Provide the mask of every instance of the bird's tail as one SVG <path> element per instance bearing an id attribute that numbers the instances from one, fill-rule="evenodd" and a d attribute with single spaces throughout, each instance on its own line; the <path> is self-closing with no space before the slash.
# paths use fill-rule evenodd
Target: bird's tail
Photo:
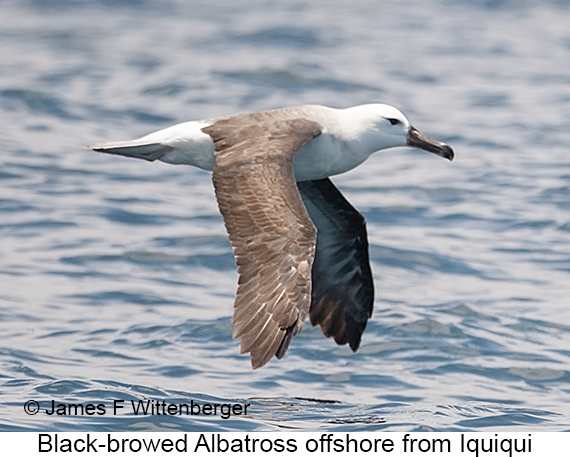
<path id="1" fill-rule="evenodd" d="M 132 141 L 124 141 L 99 144 L 89 146 L 86 148 L 99 152 L 116 155 L 120 155 L 130 157 L 139 158 L 150 161 L 156 161 L 175 148 L 159 143 L 153 142 L 142 142 L 139 140 L 134 140 Z"/>

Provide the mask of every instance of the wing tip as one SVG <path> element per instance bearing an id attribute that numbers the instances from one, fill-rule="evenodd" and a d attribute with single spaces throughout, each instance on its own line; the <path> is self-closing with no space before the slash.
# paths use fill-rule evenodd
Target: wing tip
<path id="1" fill-rule="evenodd" d="M 292 339 L 299 331 L 296 323 L 286 329 L 281 329 L 272 337 L 267 338 L 260 342 L 257 340 L 248 344 L 248 347 L 241 347 L 241 354 L 250 353 L 252 370 L 255 370 L 264 366 L 275 356 L 278 360 L 282 359 L 287 352 Z M 283 335 L 281 339 L 279 335 Z"/>

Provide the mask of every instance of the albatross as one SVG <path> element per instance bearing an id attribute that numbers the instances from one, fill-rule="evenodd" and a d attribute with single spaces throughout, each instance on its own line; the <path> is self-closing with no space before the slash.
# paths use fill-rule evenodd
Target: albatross
<path id="1" fill-rule="evenodd" d="M 333 337 L 338 345 L 348 344 L 356 352 L 373 309 L 374 289 L 369 259 L 367 234 L 364 217 L 345 199 L 329 178 L 357 167 L 375 152 L 401 146 L 410 146 L 428 151 L 451 161 L 455 153 L 447 144 L 430 139 L 415 128 L 397 108 L 383 104 L 367 104 L 343 109 L 338 109 L 317 105 L 306 105 L 185 122 L 154 132 L 135 140 L 97 144 L 88 147 L 99 152 L 168 163 L 190 165 L 212 171 L 216 197 L 231 242 L 239 276 L 233 316 L 233 338 L 240 338 L 241 353 L 250 353 L 253 370 L 263 366 L 274 356 L 280 359 L 285 355 L 293 336 L 300 333 L 308 313 L 312 326 L 319 325 L 325 337 Z"/>

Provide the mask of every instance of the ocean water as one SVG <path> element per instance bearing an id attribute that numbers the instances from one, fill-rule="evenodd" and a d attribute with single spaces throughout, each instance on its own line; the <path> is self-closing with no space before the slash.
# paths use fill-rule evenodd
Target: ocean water
<path id="1" fill-rule="evenodd" d="M 16 1 L 0 1 L 0 419 L 0 430 L 112 431 L 262 431 L 266 430 L 397 431 L 441 430 L 570 431 L 570 31 L 570 2 L 497 0 L 311 1 L 100 0 Z M 401 148 L 376 153 L 366 164 L 333 180 L 367 219 L 376 291 L 375 310 L 357 354 L 336 345 L 307 323 L 283 359 L 254 372 L 231 335 L 231 313 L 238 275 L 208 173 L 196 169 L 98 154 L 83 148 L 95 142 L 134 138 L 180 121 L 306 103 L 343 107 L 380 101 L 398 106 L 419 130 L 454 147 L 457 159 L 451 163 L 421 151 Z M 221 416 L 135 415 L 127 406 L 132 402 L 250 404 L 246 415 Z M 46 414 L 53 404 L 104 405 L 106 414 Z M 24 403 L 37 400 L 42 411 L 26 415 Z M 113 400 L 124 400 L 125 409 L 112 413 Z"/>

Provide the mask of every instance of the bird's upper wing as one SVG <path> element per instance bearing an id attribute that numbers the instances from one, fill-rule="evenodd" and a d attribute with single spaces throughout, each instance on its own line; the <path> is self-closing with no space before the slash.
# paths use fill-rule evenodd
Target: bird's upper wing
<path id="1" fill-rule="evenodd" d="M 312 301 L 310 311 L 310 318 L 312 325 L 319 325 L 326 337 L 333 336 L 338 344 L 349 344 L 353 351 L 357 350 L 361 340 L 361 336 L 372 313 L 374 298 L 374 289 L 369 260 L 367 235 L 364 217 L 348 202 L 328 178 L 319 180 L 299 182 L 298 187 L 306 208 L 317 229 L 317 246 L 312 271 Z"/>
<path id="2" fill-rule="evenodd" d="M 213 138 L 216 150 L 216 161 L 213 178 L 218 204 L 224 219 L 238 267 L 239 281 L 233 316 L 234 338 L 241 338 L 241 353 L 250 352 L 253 369 L 264 366 L 274 354 L 280 359 L 285 353 L 292 337 L 300 331 L 309 309 L 311 297 L 311 274 L 316 242 L 316 231 L 299 195 L 293 172 L 293 158 L 302 146 L 321 133 L 322 129 L 317 123 L 304 119 L 285 119 L 276 114 L 251 113 L 219 120 L 201 130 Z"/>

